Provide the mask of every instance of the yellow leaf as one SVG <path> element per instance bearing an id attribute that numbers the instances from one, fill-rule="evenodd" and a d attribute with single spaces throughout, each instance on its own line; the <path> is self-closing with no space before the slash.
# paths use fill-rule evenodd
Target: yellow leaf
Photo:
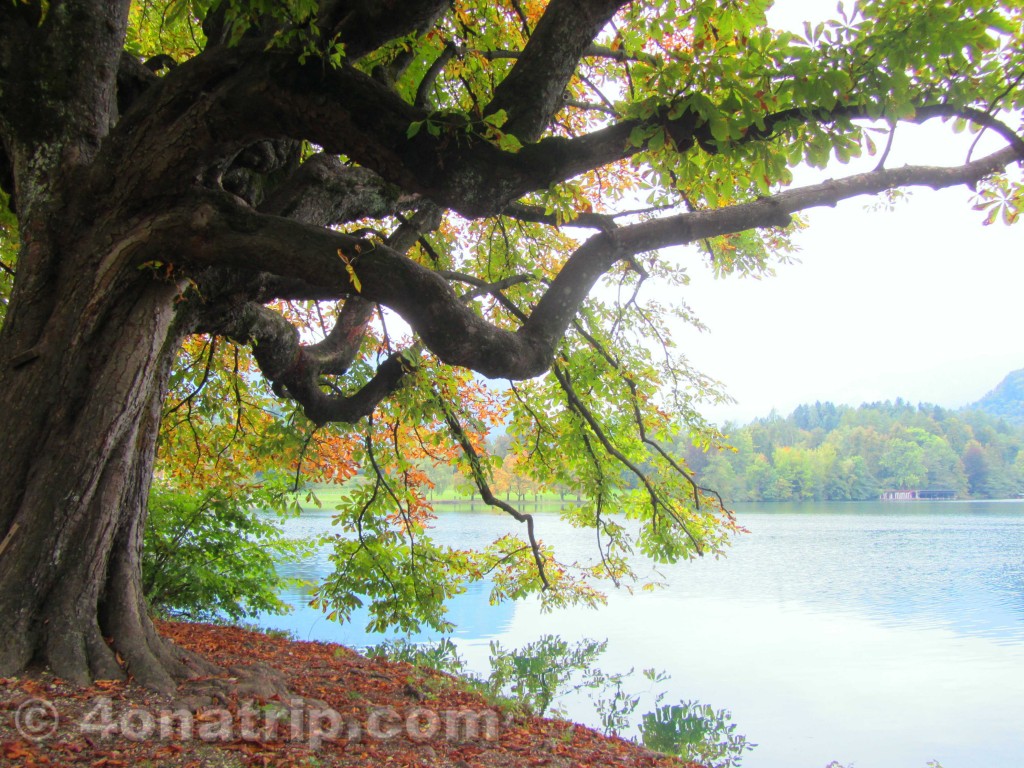
<path id="1" fill-rule="evenodd" d="M 351 283 L 354 289 L 357 293 L 361 293 L 361 283 L 349 258 L 340 248 L 337 252 L 339 257 L 344 262 L 346 271 L 349 277 Z"/>

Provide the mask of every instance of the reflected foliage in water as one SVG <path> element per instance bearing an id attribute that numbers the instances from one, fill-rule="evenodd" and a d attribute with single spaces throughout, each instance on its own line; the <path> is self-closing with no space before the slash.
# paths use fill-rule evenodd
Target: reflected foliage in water
<path id="1" fill-rule="evenodd" d="M 711 768 L 730 768 L 740 765 L 743 754 L 757 746 L 748 742 L 745 736 L 736 732 L 736 725 L 731 723 L 731 714 L 725 709 L 718 710 L 695 701 L 684 701 L 676 705 L 662 705 L 643 715 L 640 724 L 641 739 L 644 745 L 653 750 L 682 757 L 687 760 L 700 763 Z"/>
<path id="2" fill-rule="evenodd" d="M 740 765 L 744 753 L 755 748 L 742 734 L 737 733 L 729 712 L 693 701 L 684 701 L 674 705 L 660 705 L 667 694 L 663 691 L 656 695 L 656 710 L 643 714 L 637 723 L 635 716 L 641 697 L 632 692 L 634 669 L 621 673 L 606 673 L 597 666 L 607 647 L 607 641 L 588 639 L 571 642 L 556 635 L 544 635 L 537 640 L 515 649 L 505 649 L 499 642 L 490 642 L 489 674 L 482 676 L 469 671 L 455 644 L 448 637 L 434 643 L 417 644 L 403 639 L 391 640 L 365 648 L 365 654 L 404 662 L 458 676 L 465 686 L 504 706 L 538 715 L 565 716 L 558 703 L 569 695 L 586 692 L 597 710 L 607 735 L 621 735 L 637 726 L 640 740 L 650 749 L 700 763 L 710 768 L 732 768 Z M 647 668 L 642 675 L 653 684 L 666 684 L 670 677 L 664 673 Z"/>

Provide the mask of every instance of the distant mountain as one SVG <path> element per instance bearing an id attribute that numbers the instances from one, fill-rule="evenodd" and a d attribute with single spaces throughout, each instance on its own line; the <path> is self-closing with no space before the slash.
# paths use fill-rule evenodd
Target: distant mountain
<path id="1" fill-rule="evenodd" d="M 1004 419 L 1010 424 L 1019 425 L 1024 425 L 1024 369 L 1009 373 L 1001 383 L 979 400 L 968 407 L 969 409 L 980 410 L 993 416 Z"/>

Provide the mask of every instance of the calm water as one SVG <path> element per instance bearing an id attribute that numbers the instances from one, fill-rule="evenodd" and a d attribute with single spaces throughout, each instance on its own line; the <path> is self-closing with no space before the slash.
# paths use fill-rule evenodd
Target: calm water
<path id="1" fill-rule="evenodd" d="M 751 533 L 738 539 L 725 560 L 704 559 L 663 569 L 668 588 L 652 593 L 612 593 L 607 608 L 542 614 L 532 602 L 489 607 L 485 589 L 474 589 L 451 604 L 451 617 L 460 626 L 454 637 L 472 667 L 484 671 L 491 638 L 512 649 L 552 632 L 569 639 L 609 639 L 601 667 L 610 672 L 653 667 L 670 673 L 666 703 L 688 698 L 731 711 L 738 731 L 759 746 L 742 759 L 747 768 L 822 768 L 833 759 L 860 768 L 923 768 L 929 760 L 939 760 L 944 768 L 1017 768 L 1024 765 L 1024 502 L 894 504 L 744 505 L 736 511 Z M 341 626 L 306 608 L 303 593 L 287 595 L 297 611 L 287 617 L 265 617 L 260 624 L 291 630 L 296 636 L 360 646 L 380 640 L 363 632 L 359 619 Z M 501 515 L 444 511 L 437 538 L 463 544 L 486 541 L 517 524 Z M 594 558 L 593 537 L 564 526 L 553 514 L 538 519 L 541 536 L 558 544 L 566 560 Z M 313 512 L 289 524 L 293 535 L 323 531 L 330 513 Z M 329 567 L 325 553 L 288 573 L 314 580 Z M 594 716 L 586 702 L 568 702 L 570 716 L 585 722 Z"/>

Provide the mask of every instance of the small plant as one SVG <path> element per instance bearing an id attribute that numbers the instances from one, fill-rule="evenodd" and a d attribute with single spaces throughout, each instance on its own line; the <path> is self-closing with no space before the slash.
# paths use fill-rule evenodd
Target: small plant
<path id="1" fill-rule="evenodd" d="M 459 654 L 456 645 L 447 637 L 435 643 L 418 644 L 405 639 L 399 638 L 363 648 L 363 652 L 365 656 L 383 658 L 393 661 L 405 662 L 417 667 L 426 668 L 445 673 L 460 676 L 467 676 L 465 662 Z"/>
<path id="2" fill-rule="evenodd" d="M 571 644 L 557 635 L 544 635 L 539 640 L 514 650 L 507 650 L 493 640 L 490 645 L 490 674 L 484 684 L 491 692 L 511 699 L 534 714 L 543 715 L 548 712 L 556 699 L 581 689 L 600 687 L 605 677 L 596 666 L 597 659 L 605 651 L 607 643 L 585 639 Z M 553 714 L 562 714 L 556 709 Z"/>
<path id="3" fill-rule="evenodd" d="M 563 730 L 561 734 L 557 737 L 559 741 L 566 745 L 571 744 L 575 736 L 575 726 L 571 724 Z"/>
<path id="4" fill-rule="evenodd" d="M 633 715 L 640 701 L 640 695 L 627 693 L 624 687 L 624 676 L 614 676 L 608 680 L 606 686 L 613 689 L 610 696 L 603 696 L 595 698 L 595 705 L 605 733 L 609 735 L 618 735 L 630 728 Z"/>

